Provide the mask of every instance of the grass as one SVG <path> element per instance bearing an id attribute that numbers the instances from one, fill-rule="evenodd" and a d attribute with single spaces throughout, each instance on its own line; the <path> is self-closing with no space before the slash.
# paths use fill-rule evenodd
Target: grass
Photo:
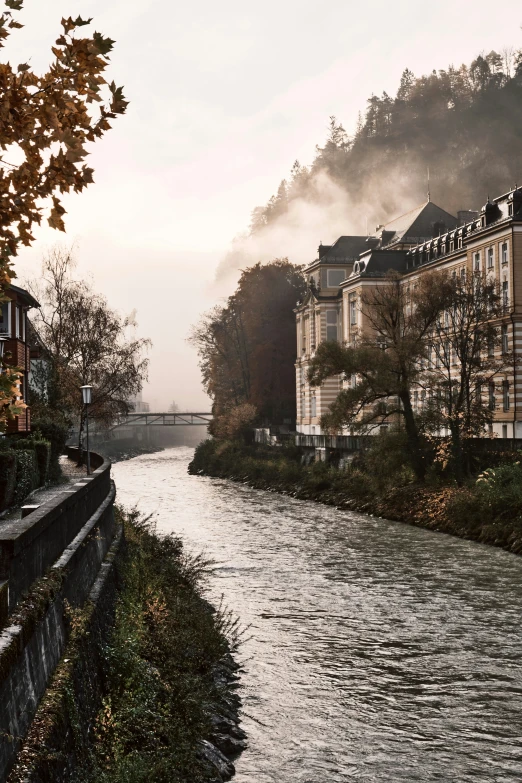
<path id="1" fill-rule="evenodd" d="M 126 544 L 117 559 L 118 577 L 113 621 L 108 621 L 109 631 L 100 633 L 92 622 L 94 606 L 88 602 L 80 611 L 65 607 L 70 634 L 66 650 L 40 705 L 9 782 L 36 781 L 43 783 L 65 779 L 80 783 L 204 783 L 221 780 L 202 754 L 202 740 L 212 738 L 214 716 L 237 713 L 238 699 L 223 671 L 231 671 L 235 666 L 231 657 L 240 642 L 237 624 L 223 608 L 213 609 L 203 596 L 210 563 L 186 553 L 179 538 L 157 534 L 151 521 L 140 517 L 136 511 L 115 510 L 124 527 Z"/>

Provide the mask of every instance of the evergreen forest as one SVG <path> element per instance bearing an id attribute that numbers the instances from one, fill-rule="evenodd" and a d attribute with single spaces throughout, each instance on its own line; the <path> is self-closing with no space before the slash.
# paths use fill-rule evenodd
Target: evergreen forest
<path id="1" fill-rule="evenodd" d="M 325 175 L 344 190 L 356 214 L 351 216 L 351 224 L 357 223 L 360 235 L 366 231 L 365 219 L 370 230 L 420 203 L 426 198 L 429 168 L 432 200 L 454 214 L 460 209 L 478 209 L 488 198 L 503 194 L 522 178 L 522 51 L 505 50 L 480 55 L 470 64 L 417 76 L 407 68 L 403 73 L 395 97 L 386 94 L 369 96 L 364 114 L 360 113 L 355 132 L 351 137 L 336 116 L 331 116 L 328 135 L 323 146 L 317 146 L 314 161 L 307 167 L 296 160 L 287 179 L 282 180 L 276 193 L 265 206 L 257 206 L 252 213 L 250 235 L 260 237 L 288 213 L 297 199 L 316 204 L 330 197 L 322 184 Z"/>

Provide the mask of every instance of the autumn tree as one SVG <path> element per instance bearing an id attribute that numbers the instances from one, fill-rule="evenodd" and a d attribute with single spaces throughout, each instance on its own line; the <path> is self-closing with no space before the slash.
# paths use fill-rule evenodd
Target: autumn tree
<path id="1" fill-rule="evenodd" d="M 78 30 L 90 24 L 91 19 L 69 18 L 61 20 L 62 31 L 52 49 L 53 59 L 48 71 L 42 75 L 36 74 L 26 62 L 13 68 L 10 63 L 0 63 L 0 303 L 7 300 L 6 291 L 15 275 L 12 263 L 21 245 L 30 245 L 34 238 L 32 233 L 35 224 L 39 225 L 46 213 L 51 227 L 64 231 L 62 195 L 71 191 L 80 192 L 93 181 L 93 170 L 84 163 L 88 143 L 102 137 L 111 126 L 109 121 L 125 112 L 127 104 L 120 88 L 106 82 L 104 75 L 114 42 L 96 31 L 90 36 L 75 36 Z M 22 10 L 23 0 L 5 0 L 5 10 L 0 15 L 0 48 L 13 30 L 23 28 L 16 13 Z M 10 369 L 0 381 L 0 421 L 12 412 L 11 386 L 19 382 L 16 370 Z"/>
<path id="2" fill-rule="evenodd" d="M 404 421 L 411 463 L 418 479 L 423 480 L 426 470 L 426 461 L 412 401 L 413 387 L 420 380 L 427 347 L 427 339 L 440 313 L 445 294 L 444 276 L 436 272 L 423 274 L 414 285 L 405 285 L 398 273 L 389 273 L 386 279 L 361 298 L 361 311 L 369 326 L 368 336 L 362 337 L 353 345 L 341 345 L 333 340 L 320 344 L 310 364 L 309 382 L 318 386 L 328 377 L 340 375 L 350 383 L 349 387 L 342 390 L 321 422 L 326 429 L 335 430 L 348 426 L 363 432 L 371 431 L 385 422 L 400 419 Z"/>
<path id="3" fill-rule="evenodd" d="M 79 387 L 86 384 L 93 385 L 92 403 L 89 413 L 94 420 L 105 426 L 111 424 L 117 415 L 130 411 L 130 399 L 140 392 L 147 374 L 148 362 L 144 355 L 151 341 L 136 336 L 134 315 L 123 317 L 110 307 L 105 297 L 93 291 L 90 285 L 73 277 L 74 258 L 71 252 L 56 246 L 43 260 L 41 280 L 29 286 L 42 305 L 33 320 L 47 353 L 47 382 L 46 393 L 50 405 L 63 412 L 68 412 L 79 424 L 80 440 L 83 432 L 84 414 Z"/>
<path id="4" fill-rule="evenodd" d="M 216 418 L 229 414 L 232 408 L 248 404 L 254 407 L 260 420 L 278 424 L 286 418 L 295 420 L 295 370 L 296 348 L 294 307 L 305 290 L 305 281 L 301 268 L 293 265 L 286 259 L 278 259 L 268 264 L 257 264 L 242 273 L 237 289 L 222 306 L 218 306 L 203 316 L 199 324 L 193 328 L 190 339 L 198 351 L 205 389 L 213 401 L 213 410 Z M 252 407 L 240 409 L 251 414 Z"/>

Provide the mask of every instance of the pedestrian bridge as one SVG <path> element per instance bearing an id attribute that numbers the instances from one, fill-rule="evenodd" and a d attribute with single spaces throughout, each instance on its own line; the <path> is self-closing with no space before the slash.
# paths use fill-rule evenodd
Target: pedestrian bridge
<path id="1" fill-rule="evenodd" d="M 129 413 L 120 417 L 111 429 L 116 429 L 120 427 L 137 426 L 183 426 L 187 425 L 194 426 L 208 426 L 213 419 L 212 413 L 196 413 L 190 412 L 186 413 L 176 412 L 160 413 L 143 412 L 139 413 Z"/>

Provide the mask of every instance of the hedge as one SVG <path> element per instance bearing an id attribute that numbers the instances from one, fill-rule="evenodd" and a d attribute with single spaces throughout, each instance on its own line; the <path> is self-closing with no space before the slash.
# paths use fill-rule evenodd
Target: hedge
<path id="1" fill-rule="evenodd" d="M 8 450 L 0 450 L 0 510 L 6 509 L 13 502 L 16 481 L 17 469 L 17 461 L 15 452 Z"/>
<path id="2" fill-rule="evenodd" d="M 57 421 L 47 417 L 43 417 L 32 420 L 32 425 L 33 431 L 38 433 L 40 437 L 50 443 L 50 460 L 47 479 L 53 481 L 58 480 L 61 476 L 61 469 L 59 463 L 59 458 L 64 452 L 66 443 L 68 439 L 70 431 L 69 425 L 64 421 Z"/>
<path id="3" fill-rule="evenodd" d="M 13 501 L 15 505 L 19 504 L 35 489 L 39 486 L 39 474 L 37 457 L 34 449 L 24 449 L 18 448 L 15 453 L 16 455 L 16 486 Z"/>

